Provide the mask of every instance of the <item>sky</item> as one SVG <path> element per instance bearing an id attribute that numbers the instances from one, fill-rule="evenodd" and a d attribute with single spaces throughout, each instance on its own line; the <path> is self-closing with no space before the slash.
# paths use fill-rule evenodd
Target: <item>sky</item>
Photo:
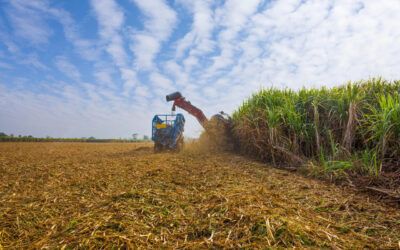
<path id="1" fill-rule="evenodd" d="M 170 113 L 172 104 L 166 102 L 165 95 L 178 90 L 209 117 L 222 110 L 230 114 L 247 98 L 261 88 L 275 87 L 279 88 L 330 87 L 346 83 L 380 76 L 388 80 L 400 80 L 400 0 L 282 0 L 276 1 L 248 0 L 86 0 L 0 0 L 0 132 L 24 135 L 62 137 L 130 138 L 133 133 L 151 136 L 151 120 L 155 114 Z M 196 137 L 203 131 L 196 119 L 184 111 L 177 109 L 186 117 L 185 136 Z"/>

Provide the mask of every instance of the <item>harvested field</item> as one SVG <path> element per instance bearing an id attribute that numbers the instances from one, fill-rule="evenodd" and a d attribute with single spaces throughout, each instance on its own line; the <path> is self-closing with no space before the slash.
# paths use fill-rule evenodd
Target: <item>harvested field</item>
<path id="1" fill-rule="evenodd" d="M 296 247 L 305 248 L 398 248 L 400 236 L 400 210 L 380 204 L 364 195 L 354 193 L 316 180 L 312 180 L 231 154 L 200 152 L 192 147 L 179 154 L 165 153 L 153 155 L 152 144 L 98 143 L 0 143 L 0 244 L 4 249 L 29 248 L 81 248 L 90 247 L 169 248 L 272 247 L 277 248 Z"/>

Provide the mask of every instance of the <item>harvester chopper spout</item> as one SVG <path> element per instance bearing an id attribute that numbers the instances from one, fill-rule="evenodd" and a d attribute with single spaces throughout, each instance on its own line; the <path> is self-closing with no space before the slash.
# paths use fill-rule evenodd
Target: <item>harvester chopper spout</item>
<path id="1" fill-rule="evenodd" d="M 172 107 L 172 111 L 175 111 L 176 107 L 177 106 L 183 109 L 196 118 L 209 135 L 210 134 L 213 136 L 223 133 L 222 134 L 226 135 L 230 134 L 231 124 L 231 120 L 230 116 L 222 111 L 219 113 L 211 117 L 209 121 L 201 110 L 186 100 L 180 92 L 175 92 L 166 96 L 167 102 L 172 101 L 174 102 Z"/>
<path id="2" fill-rule="evenodd" d="M 166 96 L 166 98 L 167 102 L 172 101 L 174 101 L 172 108 L 172 111 L 175 111 L 176 107 L 177 106 L 183 109 L 192 115 L 196 117 L 196 118 L 202 126 L 206 129 L 206 124 L 208 120 L 202 111 L 198 108 L 193 105 L 183 97 L 181 93 L 179 92 L 175 92 Z"/>

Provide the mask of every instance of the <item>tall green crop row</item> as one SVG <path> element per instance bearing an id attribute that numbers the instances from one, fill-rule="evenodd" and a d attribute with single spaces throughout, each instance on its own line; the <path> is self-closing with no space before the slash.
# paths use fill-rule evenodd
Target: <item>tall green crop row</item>
<path id="1" fill-rule="evenodd" d="M 277 164 L 295 163 L 299 165 L 310 160 L 318 160 L 323 170 L 330 170 L 352 168 L 363 173 L 373 173 L 377 175 L 379 172 L 400 164 L 400 81 L 394 81 L 390 82 L 375 78 L 368 81 L 356 82 L 333 88 L 309 89 L 304 88 L 298 91 L 287 89 L 263 89 L 255 93 L 240 106 L 233 114 L 234 134 L 239 143 L 241 151 L 263 160 Z"/>

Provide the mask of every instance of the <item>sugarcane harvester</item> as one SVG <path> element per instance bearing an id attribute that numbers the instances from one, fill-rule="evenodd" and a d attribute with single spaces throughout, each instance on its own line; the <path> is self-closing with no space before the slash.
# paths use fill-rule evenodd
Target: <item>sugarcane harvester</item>
<path id="1" fill-rule="evenodd" d="M 153 119 L 153 134 L 152 138 L 154 142 L 154 151 L 159 152 L 168 148 L 175 151 L 179 151 L 183 146 L 183 133 L 185 120 L 182 114 L 178 114 L 176 115 L 156 115 Z M 195 117 L 209 135 L 214 138 L 224 138 L 224 140 L 230 138 L 231 124 L 231 117 L 222 111 L 218 114 L 214 115 L 209 121 L 201 110 L 193 105 L 183 97 L 180 92 L 175 92 L 166 96 L 167 102 L 173 101 L 172 112 L 176 111 L 176 107 L 179 107 Z"/>

